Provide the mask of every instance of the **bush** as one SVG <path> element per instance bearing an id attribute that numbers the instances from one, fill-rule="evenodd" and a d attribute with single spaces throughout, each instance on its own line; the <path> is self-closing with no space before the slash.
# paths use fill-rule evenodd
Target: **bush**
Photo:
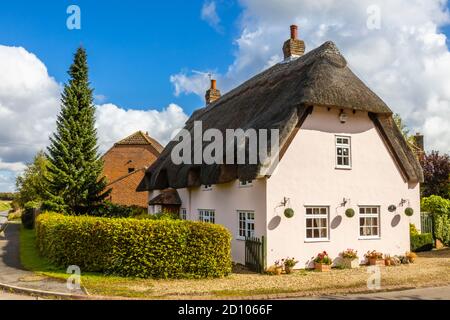
<path id="1" fill-rule="evenodd" d="M 434 216 L 450 216 L 450 200 L 445 199 L 439 196 L 433 195 L 428 197 L 422 198 L 421 203 L 421 207 L 422 211 L 425 211 L 430 213 Z"/>
<path id="2" fill-rule="evenodd" d="M 450 220 L 448 216 L 438 216 L 434 218 L 434 234 L 435 238 L 440 240 L 441 242 L 447 246 L 449 246 L 450 244 Z"/>
<path id="3" fill-rule="evenodd" d="M 41 254 L 57 266 L 65 268 L 69 265 L 78 265 L 83 272 L 99 272 L 124 276 L 131 276 L 144 278 L 221 277 L 231 272 L 231 235 L 223 226 L 198 222 L 174 220 L 160 220 L 116 219 L 81 216 L 66 216 L 58 214 L 46 213 L 40 215 L 36 220 L 37 246 Z"/>
<path id="4" fill-rule="evenodd" d="M 425 233 L 423 234 L 412 234 L 410 238 L 411 242 L 411 251 L 415 252 L 428 251 L 432 250 L 433 248 L 434 240 L 433 242 L 433 237 L 431 233 Z"/>
<path id="5" fill-rule="evenodd" d="M 120 218 L 126 218 L 135 217 L 147 213 L 147 209 L 136 206 L 127 206 L 115 204 L 107 201 L 98 206 L 90 215 L 99 217 Z"/>
<path id="6" fill-rule="evenodd" d="M 35 225 L 35 209 L 32 208 L 28 208 L 22 213 L 21 218 L 22 225 L 27 229 L 33 229 Z"/>

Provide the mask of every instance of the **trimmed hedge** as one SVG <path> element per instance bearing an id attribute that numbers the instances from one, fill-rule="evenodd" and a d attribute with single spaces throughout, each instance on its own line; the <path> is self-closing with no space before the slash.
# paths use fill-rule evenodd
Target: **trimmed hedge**
<path id="1" fill-rule="evenodd" d="M 67 216 L 51 213 L 40 214 L 36 221 L 37 244 L 39 252 L 57 266 L 65 268 L 69 265 L 78 265 L 83 272 L 101 272 L 107 274 L 145 278 L 181 278 L 220 277 L 231 273 L 231 236 L 228 230 L 219 225 L 197 222 L 169 220 L 142 220 L 126 218 L 103 218 L 83 216 Z"/>
<path id="2" fill-rule="evenodd" d="M 410 239 L 411 241 L 411 251 L 415 252 L 428 251 L 432 250 L 434 242 L 433 237 L 431 233 L 425 233 L 423 234 L 412 234 Z"/>

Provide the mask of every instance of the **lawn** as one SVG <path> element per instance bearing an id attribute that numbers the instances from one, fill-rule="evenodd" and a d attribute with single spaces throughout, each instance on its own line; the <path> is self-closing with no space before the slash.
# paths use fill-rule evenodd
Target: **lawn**
<path id="1" fill-rule="evenodd" d="M 0 200 L 0 212 L 5 211 L 9 211 L 11 208 L 11 203 L 10 201 L 6 201 Z"/>
<path id="2" fill-rule="evenodd" d="M 297 271 L 290 275 L 273 276 L 250 273 L 234 273 L 227 277 L 218 279 L 182 280 L 165 280 L 139 279 L 105 276 L 98 274 L 82 274 L 82 283 L 91 295 L 107 295 L 156 299 L 217 298 L 227 298 L 251 296 L 267 297 L 268 294 L 279 294 L 283 296 L 293 295 L 298 296 L 332 294 L 351 292 L 367 292 L 367 281 L 370 275 L 366 267 L 361 267 L 360 269 L 346 270 L 333 270 L 327 273 L 319 273 L 312 271 Z M 381 290 L 401 288 L 410 288 L 424 286 L 450 285 L 450 248 L 444 250 L 420 253 L 415 264 L 392 267 L 381 267 Z M 21 257 L 24 267 L 40 274 L 63 279 L 68 277 L 63 270 L 56 269 L 47 261 L 39 256 L 35 248 L 35 240 L 34 231 L 21 229 Z"/>

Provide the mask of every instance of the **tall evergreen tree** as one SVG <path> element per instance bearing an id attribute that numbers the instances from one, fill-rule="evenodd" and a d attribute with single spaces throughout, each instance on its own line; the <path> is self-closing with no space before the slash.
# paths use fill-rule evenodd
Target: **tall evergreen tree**
<path id="1" fill-rule="evenodd" d="M 49 158 L 47 192 L 50 200 L 46 201 L 45 208 L 71 214 L 87 214 L 109 195 L 110 190 L 105 190 L 107 183 L 105 177 L 102 177 L 103 163 L 98 153 L 97 140 L 97 133 L 95 127 L 95 108 L 93 102 L 93 91 L 90 87 L 86 52 L 83 48 L 79 48 L 74 57 L 74 61 L 69 70 L 70 79 L 69 83 L 65 85 L 61 100 L 62 106 L 56 124 L 56 133 L 50 138 L 51 144 L 48 148 L 48 157 Z"/>

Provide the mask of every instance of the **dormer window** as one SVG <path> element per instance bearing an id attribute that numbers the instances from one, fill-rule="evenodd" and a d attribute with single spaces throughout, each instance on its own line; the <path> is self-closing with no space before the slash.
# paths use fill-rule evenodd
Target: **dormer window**
<path id="1" fill-rule="evenodd" d="M 240 180 L 239 183 L 239 187 L 251 187 L 253 184 L 253 180 Z"/>
<path id="2" fill-rule="evenodd" d="M 211 191 L 212 189 L 212 185 L 202 185 L 201 189 L 203 190 L 201 191 Z"/>
<path id="3" fill-rule="evenodd" d="M 339 169 L 351 169 L 351 138 L 348 136 L 336 136 L 335 138 L 336 160 L 336 168 Z"/>

